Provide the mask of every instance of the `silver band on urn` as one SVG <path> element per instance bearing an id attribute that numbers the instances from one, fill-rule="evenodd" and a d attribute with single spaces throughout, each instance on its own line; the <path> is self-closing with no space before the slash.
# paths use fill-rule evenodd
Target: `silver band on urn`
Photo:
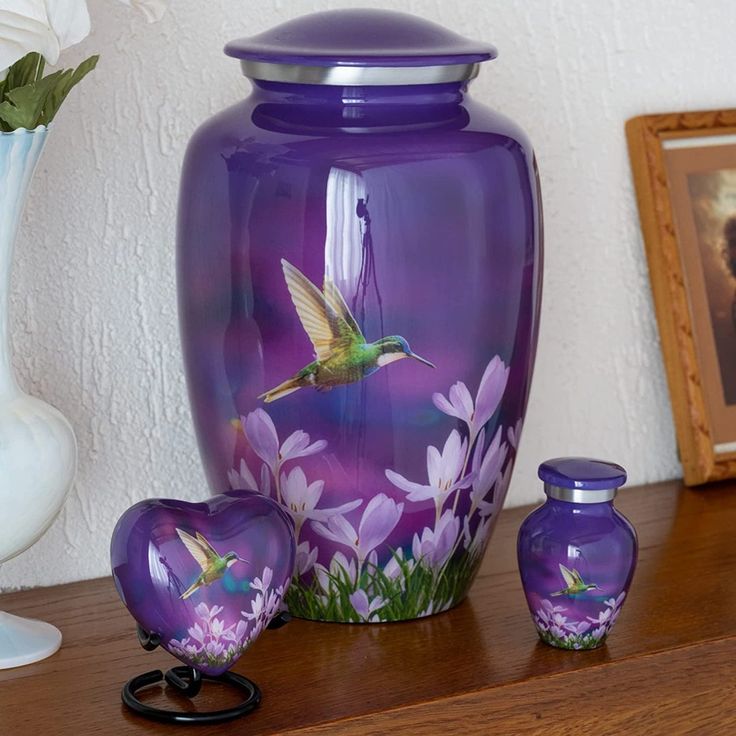
<path id="1" fill-rule="evenodd" d="M 425 66 L 373 66 L 324 66 L 274 63 L 243 59 L 240 65 L 245 76 L 258 80 L 288 83 L 339 86 L 380 86 L 438 84 L 471 80 L 477 76 L 479 64 L 475 63 Z"/>
<path id="2" fill-rule="evenodd" d="M 554 499 L 572 503 L 585 504 L 601 503 L 613 500 L 617 492 L 618 488 L 596 490 L 573 488 L 567 488 L 545 483 L 544 490 L 547 496 Z"/>

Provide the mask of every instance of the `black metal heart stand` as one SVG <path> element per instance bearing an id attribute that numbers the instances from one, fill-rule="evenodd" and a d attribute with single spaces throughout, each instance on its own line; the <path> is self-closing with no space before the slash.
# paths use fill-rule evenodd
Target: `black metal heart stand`
<path id="1" fill-rule="evenodd" d="M 261 692 L 257 685 L 246 677 L 230 672 L 215 676 L 207 675 L 190 666 L 176 666 L 164 673 L 160 670 L 155 670 L 138 675 L 129 680 L 122 689 L 122 702 L 137 714 L 156 721 L 180 724 L 212 724 L 232 720 L 250 713 L 261 703 Z M 245 699 L 236 706 L 215 711 L 191 712 L 161 709 L 145 704 L 138 699 L 137 694 L 142 689 L 163 681 L 179 693 L 189 698 L 194 698 L 199 694 L 204 680 L 219 683 L 239 690 L 246 695 Z M 158 647 L 160 643 L 158 635 L 146 632 L 138 626 L 138 639 L 144 650 L 151 651 Z M 291 616 L 283 611 L 270 622 L 268 629 L 277 629 L 289 622 Z"/>

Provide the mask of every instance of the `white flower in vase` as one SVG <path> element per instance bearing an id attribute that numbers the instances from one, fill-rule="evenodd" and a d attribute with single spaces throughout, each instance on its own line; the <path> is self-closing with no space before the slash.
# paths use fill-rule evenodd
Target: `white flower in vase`
<path id="1" fill-rule="evenodd" d="M 62 51 L 86 38 L 90 32 L 90 20 L 86 0 L 4 0 L 0 13 L 0 104 L 0 131 L 7 132 L 21 128 L 33 130 L 39 125 L 48 126 L 71 89 L 83 79 L 96 65 L 98 57 L 93 56 L 84 61 L 75 69 L 59 70 L 44 76 L 45 63 L 56 64 Z M 121 0 L 126 4 L 137 8 L 151 21 L 160 19 L 166 8 L 164 0 Z"/>
<path id="2" fill-rule="evenodd" d="M 87 37 L 91 27 L 85 0 L 2 0 L 0 7 L 0 171 L 0 293 L 0 470 L 0 564 L 21 553 L 41 538 L 61 509 L 76 474 L 77 443 L 71 425 L 56 408 L 21 391 L 13 373 L 7 317 L 13 247 L 28 186 L 46 140 L 49 125 L 73 87 L 95 68 L 98 56 L 90 57 L 75 69 L 62 69 L 46 74 L 45 63 L 56 64 L 63 50 Z M 61 644 L 61 633 L 52 625 L 0 613 L 0 669 L 32 663 L 53 654 Z M 149 7 L 153 0 L 142 0 Z"/>
<path id="3" fill-rule="evenodd" d="M 90 20 L 86 3 L 79 0 L 5 0 L 0 10 L 0 69 L 6 70 L 25 55 L 34 52 L 44 57 L 49 64 L 56 64 L 61 51 L 83 40 L 90 33 Z"/>

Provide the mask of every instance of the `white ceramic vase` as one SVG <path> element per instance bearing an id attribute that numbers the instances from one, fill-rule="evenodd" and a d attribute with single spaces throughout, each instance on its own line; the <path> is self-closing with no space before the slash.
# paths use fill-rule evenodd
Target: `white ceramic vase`
<path id="1" fill-rule="evenodd" d="M 58 410 L 46 403 L 23 392 L 17 383 L 12 366 L 9 333 L 9 295 L 14 244 L 30 181 L 44 146 L 48 131 L 43 125 L 32 131 L 21 129 L 11 133 L 0 133 L 0 564 L 30 548 L 44 534 L 59 512 L 75 476 L 77 455 L 76 442 L 71 426 Z M 0 669 L 22 665 L 39 660 L 55 652 L 61 644 L 61 632 L 49 624 L 0 612 Z"/>

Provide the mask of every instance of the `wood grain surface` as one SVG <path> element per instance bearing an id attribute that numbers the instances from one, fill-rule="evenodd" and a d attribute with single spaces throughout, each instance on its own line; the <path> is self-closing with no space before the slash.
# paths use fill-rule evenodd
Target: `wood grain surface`
<path id="1" fill-rule="evenodd" d="M 371 736 L 375 734 L 543 734 L 547 736 L 585 734 L 735 734 L 736 724 L 736 483 L 730 482 L 695 491 L 673 482 L 622 491 L 616 504 L 636 525 L 640 540 L 640 562 L 627 603 L 607 645 L 592 652 L 561 652 L 538 642 L 522 593 L 515 560 L 515 533 L 528 508 L 503 512 L 482 568 L 468 599 L 454 610 L 416 622 L 375 625 L 323 624 L 297 620 L 279 630 L 266 632 L 233 669 L 256 680 L 264 693 L 261 707 L 247 718 L 218 726 L 178 727 L 152 723 L 127 712 L 120 701 L 120 688 L 126 679 L 145 670 L 170 667 L 177 661 L 161 650 L 146 654 L 137 644 L 133 621 L 119 601 L 110 578 L 0 595 L 0 608 L 16 614 L 42 618 L 62 628 L 64 643 L 57 655 L 34 665 L 0 672 L 0 736 L 114 734 L 171 734 L 189 729 L 198 734 L 342 734 Z M 205 709 L 233 704 L 232 694 L 216 685 L 207 685 L 195 703 Z M 174 695 L 154 687 L 148 699 L 162 706 Z M 194 707 L 181 699 L 179 708 Z"/>

